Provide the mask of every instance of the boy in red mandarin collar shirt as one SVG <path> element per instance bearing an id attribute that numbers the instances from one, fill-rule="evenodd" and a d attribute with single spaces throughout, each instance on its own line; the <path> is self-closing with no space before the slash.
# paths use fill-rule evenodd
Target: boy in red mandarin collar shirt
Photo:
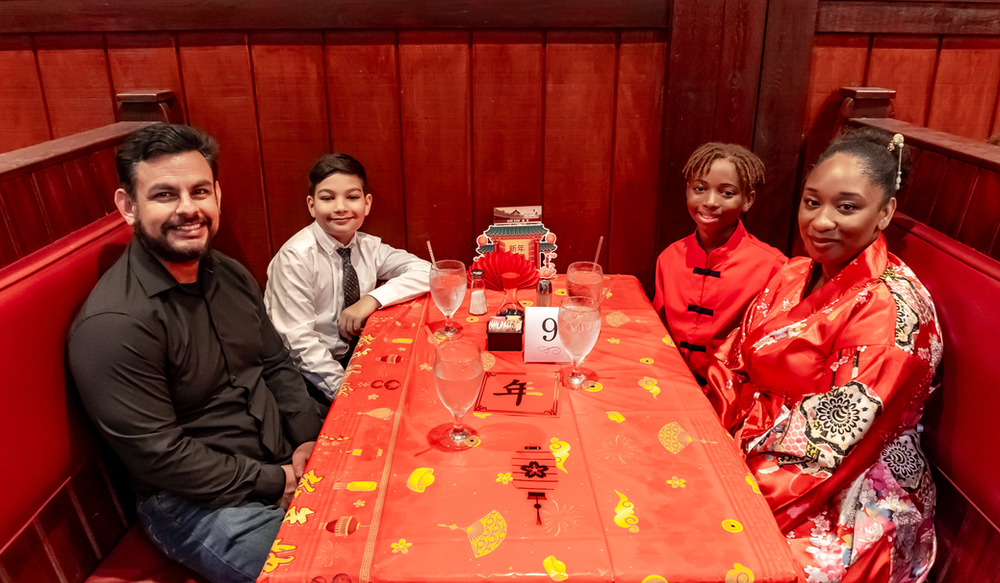
<path id="1" fill-rule="evenodd" d="M 687 185 L 686 197 L 688 210 L 696 225 L 695 233 L 668 246 L 657 259 L 654 305 L 699 383 L 703 385 L 710 358 L 729 333 L 738 327 L 746 308 L 787 259 L 783 254 L 747 232 L 739 218 L 754 204 L 757 187 L 763 182 L 764 168 L 759 158 L 741 145 L 714 143 L 703 144 L 690 157 L 683 170 Z"/>

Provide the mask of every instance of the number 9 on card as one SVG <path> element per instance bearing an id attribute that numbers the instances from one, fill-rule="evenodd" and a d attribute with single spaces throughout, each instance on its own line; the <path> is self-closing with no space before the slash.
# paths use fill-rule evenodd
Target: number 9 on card
<path id="1" fill-rule="evenodd" d="M 537 307 L 531 306 L 526 308 L 525 321 L 524 352 L 524 363 L 554 363 L 563 364 L 571 362 L 571 357 L 566 351 L 559 337 L 558 330 L 558 307 Z"/>

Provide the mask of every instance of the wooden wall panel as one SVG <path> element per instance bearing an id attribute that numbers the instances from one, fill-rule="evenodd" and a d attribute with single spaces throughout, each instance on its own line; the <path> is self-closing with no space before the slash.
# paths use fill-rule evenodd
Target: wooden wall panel
<path id="1" fill-rule="evenodd" d="M 931 95 L 932 86 L 940 41 L 936 36 L 912 36 L 878 35 L 873 39 L 866 85 L 897 90 L 893 101 L 896 119 L 923 126 L 925 122 Z"/>
<path id="2" fill-rule="evenodd" d="M 979 174 L 957 238 L 961 242 L 975 249 L 982 250 L 989 250 L 995 238 L 1000 219 L 1000 174 L 982 169 Z"/>
<path id="3" fill-rule="evenodd" d="M 948 185 L 937 197 L 928 222 L 929 226 L 943 233 L 949 237 L 956 238 L 976 181 L 978 170 L 976 166 L 954 159 L 948 161 L 943 180 L 943 184 Z"/>
<path id="4" fill-rule="evenodd" d="M 474 31 L 472 51 L 472 120 L 474 195 L 474 233 L 479 234 L 493 222 L 493 206 L 542 205 L 542 146 L 544 71 L 544 31 Z M 543 215 L 543 222 L 550 218 Z"/>
<path id="5" fill-rule="evenodd" d="M 946 37 L 942 43 L 927 123 L 927 127 L 974 139 L 986 139 L 989 135 L 993 116 L 997 103 L 998 88 L 1000 84 L 1000 38 Z"/>
<path id="6" fill-rule="evenodd" d="M 426 243 L 429 239 L 434 246 L 436 259 L 458 259 L 468 264 L 472 261 L 474 240 L 471 176 L 470 107 L 470 34 L 466 31 L 404 31 L 399 33 L 399 54 L 402 139 L 408 246 L 411 252 L 427 258 Z"/>
<path id="7" fill-rule="evenodd" d="M 713 139 L 715 131 L 715 110 L 718 99 L 718 74 L 706 75 L 706 71 L 719 71 L 722 57 L 722 36 L 721 26 L 725 19 L 726 0 L 693 1 L 687 0 L 674 2 L 667 71 L 669 75 L 666 88 L 664 132 L 661 165 L 660 202 L 658 212 L 656 247 L 659 251 L 673 242 L 692 233 L 694 226 L 686 210 L 685 199 L 686 183 L 682 175 L 682 170 L 689 156 L 698 146 Z"/>
<path id="8" fill-rule="evenodd" d="M 89 156 L 85 156 L 70 159 L 62 164 L 71 194 L 64 204 L 80 217 L 84 226 L 106 215 L 105 202 L 113 200 L 112 191 L 104 191 L 98 179 L 96 171 Z"/>
<path id="9" fill-rule="evenodd" d="M 113 102 L 113 90 L 110 82 L 103 38 L 100 34 L 45 34 L 35 36 L 38 67 L 50 119 L 53 138 L 60 137 L 110 124 L 115 121 Z"/>
<path id="10" fill-rule="evenodd" d="M 112 33 L 106 35 L 107 54 L 113 83 L 116 93 L 145 89 L 170 90 L 182 106 L 185 116 L 187 111 L 184 88 L 181 80 L 175 34 L 167 32 L 151 32 L 149 33 Z"/>
<path id="11" fill-rule="evenodd" d="M 906 188 L 907 193 L 900 210 L 917 221 L 928 222 L 938 194 L 940 185 L 945 175 L 948 159 L 937 152 L 923 151 L 921 155 L 921 160 L 909 180 L 909 184 Z"/>
<path id="12" fill-rule="evenodd" d="M 747 216 L 747 229 L 758 237 L 781 250 L 788 250 L 791 246 L 790 230 L 795 223 L 795 211 L 800 189 L 799 159 L 803 133 L 803 123 L 809 75 L 809 51 L 812 41 L 817 5 L 817 0 L 769 0 L 753 150 L 764 162 L 767 175 L 765 183 L 758 193 L 758 201 Z"/>
<path id="13" fill-rule="evenodd" d="M 38 171 L 32 174 L 33 179 L 42 204 L 42 208 L 52 232 L 53 239 L 58 239 L 88 224 L 100 216 L 91 216 L 87 204 L 82 204 L 70 183 L 64 168 L 59 165 L 55 165 Z"/>
<path id="14" fill-rule="evenodd" d="M 561 271 L 572 262 L 582 260 L 593 261 L 599 236 L 608 232 L 616 63 L 616 33 L 609 31 L 556 31 L 547 33 L 546 72 L 543 214 L 546 225 L 558 235 L 558 267 Z M 607 244 L 599 260 L 602 265 L 607 265 Z"/>
<path id="15" fill-rule="evenodd" d="M 18 256 L 22 257 L 41 248 L 51 242 L 54 238 L 46 216 L 42 213 L 41 204 L 30 175 L 22 175 L 0 183 L 0 198 L 2 198 L 2 206 L 6 214 L 5 221 L 17 250 Z"/>
<path id="16" fill-rule="evenodd" d="M 324 54 L 321 34 L 317 32 L 257 32 L 250 36 L 253 61 L 268 216 L 272 247 L 276 253 L 286 240 L 311 222 L 305 199 L 308 192 L 308 173 L 316 159 L 329 151 L 330 144 L 324 76 Z"/>
<path id="17" fill-rule="evenodd" d="M 338 31 L 326 33 L 325 42 L 327 95 L 328 95 L 330 132 L 333 150 L 348 153 L 360 161 L 366 169 L 369 187 L 373 194 L 372 210 L 365 222 L 364 231 L 381 237 L 384 242 L 398 248 L 407 249 L 407 213 L 403 195 L 399 76 L 395 33 L 391 31 Z"/>
<path id="18" fill-rule="evenodd" d="M 616 102 L 612 192 L 609 226 L 607 273 L 631 273 L 638 276 L 648 295 L 653 295 L 655 261 L 660 250 L 651 244 L 655 240 L 660 174 L 660 151 L 662 140 L 664 82 L 667 53 L 666 34 L 659 31 L 622 31 L 620 38 Z"/>
<path id="19" fill-rule="evenodd" d="M 864 85 L 866 65 L 868 58 L 870 37 L 866 35 L 825 34 L 816 36 L 813 43 L 809 88 L 807 96 L 805 126 L 807 134 L 804 162 L 806 168 L 811 166 L 826 147 L 833 135 L 833 129 L 842 100 L 839 94 L 840 87 Z"/>
<path id="20" fill-rule="evenodd" d="M 178 38 L 181 64 L 191 124 L 211 134 L 220 143 L 219 180 L 222 193 L 222 215 L 217 241 L 218 248 L 242 262 L 261 283 L 265 280 L 266 268 L 272 256 L 262 176 L 260 146 L 250 58 L 246 35 L 238 32 L 218 32 L 213 34 L 195 33 L 179 33 Z"/>
<path id="21" fill-rule="evenodd" d="M 0 153 L 7 152 L 39 143 L 51 139 L 50 129 L 40 83 L 32 41 L 29 36 L 14 36 L 0 35 L 0 70 L 4 79 L 0 86 L 0 129 Z"/>
<path id="22" fill-rule="evenodd" d="M 712 140 L 739 144 L 749 148 L 752 144 L 754 127 L 767 8 L 766 3 L 752 0 L 726 0 L 722 25 L 722 41 L 715 113 L 715 128 Z"/>
<path id="23" fill-rule="evenodd" d="M 114 202 L 114 198 L 113 194 L 117 189 L 119 184 L 115 161 L 115 155 L 114 148 L 107 148 L 95 152 L 91 154 L 91 161 L 95 170 L 97 183 L 99 190 L 103 195 L 101 200 L 105 213 L 109 213 L 118 212 Z"/>

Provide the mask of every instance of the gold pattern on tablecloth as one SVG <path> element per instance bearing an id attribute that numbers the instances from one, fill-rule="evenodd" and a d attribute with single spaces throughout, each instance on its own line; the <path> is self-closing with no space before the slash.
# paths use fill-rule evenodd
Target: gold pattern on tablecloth
<path id="1" fill-rule="evenodd" d="M 748 568 L 739 563 L 734 563 L 733 569 L 728 571 L 726 575 L 725 583 L 753 583 L 755 579 L 753 572 Z"/>
<path id="2" fill-rule="evenodd" d="M 618 435 L 603 441 L 599 452 L 603 455 L 604 459 L 623 465 L 632 460 L 638 458 L 638 449 L 631 439 L 626 436 Z"/>
<path id="3" fill-rule="evenodd" d="M 481 355 L 482 364 L 483 364 L 484 371 L 488 371 L 492 369 L 496 363 L 496 356 L 489 352 L 483 352 Z"/>
<path id="4" fill-rule="evenodd" d="M 664 336 L 661 340 L 665 344 L 672 347 L 676 346 L 676 345 L 672 338 L 668 336 Z"/>
<path id="5" fill-rule="evenodd" d="M 495 481 L 501 483 L 505 485 L 513 481 L 512 472 L 498 472 L 497 477 Z"/>
<path id="6" fill-rule="evenodd" d="M 639 362 L 645 364 L 654 364 L 654 359 L 648 357 L 644 357 L 639 359 Z"/>
<path id="7" fill-rule="evenodd" d="M 614 491 L 619 497 L 619 501 L 615 508 L 615 514 L 614 523 L 619 526 L 628 530 L 633 533 L 638 532 L 640 527 L 636 526 L 640 519 L 635 515 L 635 505 L 629 501 L 628 497 L 617 490 Z"/>
<path id="8" fill-rule="evenodd" d="M 605 318 L 606 323 L 613 327 L 619 327 L 627 323 L 630 319 L 624 312 L 620 311 L 616 311 L 608 314 Z"/>
<path id="9" fill-rule="evenodd" d="M 271 573 L 281 565 L 289 563 L 293 561 L 295 557 L 286 554 L 296 549 L 296 545 L 281 544 L 281 539 L 274 539 L 266 561 L 263 568 L 263 572 L 267 573 Z"/>
<path id="10" fill-rule="evenodd" d="M 755 494 L 761 494 L 761 491 L 756 481 L 752 475 L 747 475 L 745 479 L 752 489 Z"/>
<path id="11" fill-rule="evenodd" d="M 433 468 L 421 467 L 413 470 L 408 478 L 406 483 L 408 488 L 412 491 L 418 493 L 423 493 L 428 487 L 434 483 L 435 479 Z"/>
<path id="12" fill-rule="evenodd" d="M 608 338 L 607 341 L 612 344 L 620 344 L 620 339 L 616 338 Z"/>
<path id="13" fill-rule="evenodd" d="M 288 509 L 282 523 L 297 525 L 301 525 L 305 524 L 309 516 L 315 513 L 314 511 L 306 507 L 300 508 L 293 506 Z"/>
<path id="14" fill-rule="evenodd" d="M 659 395 L 661 391 L 658 385 L 657 379 L 647 376 L 643 376 L 638 382 L 640 387 L 646 390 L 652 395 L 654 399 Z"/>
<path id="15" fill-rule="evenodd" d="M 673 475 L 666 483 L 675 489 L 678 488 L 686 488 L 686 480 Z"/>
<path id="16" fill-rule="evenodd" d="M 323 478 L 322 476 L 318 476 L 315 472 L 315 470 L 311 470 L 303 475 L 298 484 L 293 498 L 298 498 L 299 495 L 304 492 L 311 493 L 315 491 L 316 484 L 320 482 Z"/>
<path id="17" fill-rule="evenodd" d="M 644 578 L 641 583 L 669 583 L 665 578 L 659 575 L 650 575 Z"/>
<path id="18" fill-rule="evenodd" d="M 661 444 L 671 453 L 676 454 L 685 448 L 690 443 L 694 441 L 714 444 L 718 442 L 708 441 L 703 439 L 699 440 L 694 439 L 678 422 L 672 422 L 663 426 L 658 433 L 658 438 Z"/>
<path id="19" fill-rule="evenodd" d="M 557 437 L 553 437 L 550 440 L 549 450 L 552 452 L 556 459 L 556 467 L 563 471 L 564 473 L 568 473 L 564 465 L 565 462 L 568 457 L 571 446 L 566 442 L 561 440 Z"/>
<path id="20" fill-rule="evenodd" d="M 367 415 L 376 419 L 385 420 L 393 416 L 394 411 L 392 409 L 383 407 L 375 409 L 365 412 L 358 412 L 357 415 Z"/>
<path id="21" fill-rule="evenodd" d="M 727 531 L 733 533 L 737 533 L 742 531 L 743 527 L 741 523 L 735 520 L 729 519 L 722 521 L 722 527 Z"/>
<path id="22" fill-rule="evenodd" d="M 568 574 L 566 572 L 566 567 L 565 563 L 556 558 L 554 555 L 550 555 L 543 560 L 543 566 L 546 572 L 553 581 L 563 581 L 569 578 Z"/>
<path id="23" fill-rule="evenodd" d="M 556 536 L 563 532 L 570 532 L 576 530 L 578 521 L 582 519 L 582 515 L 577 512 L 574 505 L 564 504 L 560 504 L 554 497 L 549 497 L 542 505 L 540 512 L 546 532 L 550 533 Z"/>
<path id="24" fill-rule="evenodd" d="M 603 388 L 603 384 L 599 382 L 591 380 L 588 380 L 583 382 L 582 388 L 584 391 L 593 393 L 600 392 Z"/>
<path id="25" fill-rule="evenodd" d="M 412 543 L 407 542 L 405 538 L 401 538 L 397 543 L 391 543 L 392 553 L 398 553 L 406 554 L 409 552 L 409 548 L 413 546 Z"/>
<path id="26" fill-rule="evenodd" d="M 625 417 L 619 412 L 615 411 L 607 411 L 607 415 L 609 419 L 617 423 L 621 423 L 625 421 Z"/>
<path id="27" fill-rule="evenodd" d="M 505 539 L 507 531 L 507 526 L 504 518 L 498 511 L 494 510 L 482 518 L 464 529 L 454 524 L 450 525 L 441 524 L 437 525 L 454 530 L 462 529 L 466 532 L 474 553 L 474 557 L 479 558 L 494 551 Z"/>

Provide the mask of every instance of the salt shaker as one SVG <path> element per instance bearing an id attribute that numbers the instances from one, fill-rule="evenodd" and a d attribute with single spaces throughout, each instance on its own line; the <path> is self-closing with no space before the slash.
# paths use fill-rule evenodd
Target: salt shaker
<path id="1" fill-rule="evenodd" d="M 546 279 L 540 279 L 537 285 L 536 294 L 536 300 L 535 304 L 540 307 L 549 307 L 551 304 L 551 297 L 552 289 L 551 282 Z"/>
<path id="2" fill-rule="evenodd" d="M 471 294 L 469 311 L 470 315 L 481 315 L 486 314 L 488 309 L 485 292 L 485 283 L 483 279 L 484 270 L 480 269 L 473 269 L 471 272 Z"/>

